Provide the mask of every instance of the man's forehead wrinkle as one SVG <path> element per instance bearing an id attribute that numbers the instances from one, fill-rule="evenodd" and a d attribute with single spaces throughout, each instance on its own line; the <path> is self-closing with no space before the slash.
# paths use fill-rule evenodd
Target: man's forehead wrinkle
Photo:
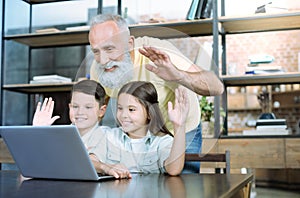
<path id="1" fill-rule="evenodd" d="M 106 41 L 97 43 L 96 48 L 102 49 L 105 48 L 113 46 L 115 46 L 113 42 L 110 40 L 111 41 Z"/>

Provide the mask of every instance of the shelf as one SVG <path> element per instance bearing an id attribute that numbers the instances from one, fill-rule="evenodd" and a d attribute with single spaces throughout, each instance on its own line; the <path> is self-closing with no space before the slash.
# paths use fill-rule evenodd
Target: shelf
<path id="1" fill-rule="evenodd" d="M 220 17 L 219 21 L 223 28 L 224 33 L 230 34 L 239 33 L 259 32 L 266 31 L 285 30 L 300 29 L 300 12 L 286 12 L 288 13 L 274 14 L 256 14 L 251 16 L 235 17 Z M 212 35 L 212 19 L 204 19 L 200 20 L 195 20 L 159 23 L 141 24 L 129 26 L 132 35 L 136 37 L 145 36 L 157 37 L 162 39 L 171 38 L 180 38 L 190 36 L 205 36 Z M 89 30 L 71 31 L 61 30 L 63 31 L 52 33 L 35 33 L 12 35 L 5 36 L 5 40 L 12 40 L 33 47 L 47 47 L 60 46 L 83 45 L 88 45 L 88 34 Z M 32 2 L 36 2 L 39 0 L 31 1 Z"/>
<path id="2" fill-rule="evenodd" d="M 155 37 L 163 39 L 170 38 L 181 38 L 189 36 L 205 36 L 212 35 L 213 31 L 212 30 L 212 19 L 203 19 L 199 20 L 192 20 L 175 22 L 148 24 L 131 25 L 130 28 L 131 35 L 136 36 L 134 37 L 148 36 Z"/>
<path id="3" fill-rule="evenodd" d="M 136 37 L 144 36 L 148 36 L 155 37 L 163 39 L 168 38 L 180 38 L 190 36 L 199 36 L 212 35 L 212 19 L 202 19 L 204 20 L 183 21 L 179 22 L 159 23 L 151 24 L 133 25 L 129 26 L 131 34 Z M 12 35 L 10 35 L 3 37 L 7 40 L 13 40 L 20 43 L 27 45 L 34 48 L 41 47 L 53 47 L 77 45 L 89 45 L 88 36 L 89 30 L 71 31 L 62 30 L 62 31 L 51 33 L 35 33 Z"/>
<path id="4" fill-rule="evenodd" d="M 8 36 L 3 37 L 7 40 L 13 40 L 20 43 L 27 45 L 34 48 L 35 47 L 51 47 L 79 45 L 87 45 L 88 43 L 88 30 L 85 30 L 81 31 L 63 31 L 52 33 L 39 33 L 23 34 Z"/>
<path id="5" fill-rule="evenodd" d="M 300 73 L 298 72 L 291 72 L 287 73 L 274 74 L 262 75 L 249 75 L 249 74 L 242 76 L 223 76 L 222 79 L 224 83 L 225 86 L 240 86 L 259 85 L 266 85 L 279 84 L 298 83 L 300 82 Z"/>
<path id="6" fill-rule="evenodd" d="M 60 92 L 66 92 L 71 91 L 74 84 L 75 83 L 61 83 L 57 84 L 14 84 L 4 85 L 3 88 L 5 90 L 17 92 L 22 93 L 31 93 L 29 94 L 37 93 L 41 93 Z"/>
<path id="7" fill-rule="evenodd" d="M 291 90 L 287 91 L 275 92 L 272 92 L 272 95 L 280 95 L 295 94 L 300 95 L 300 90 Z"/>
<path id="8" fill-rule="evenodd" d="M 223 33 L 230 34 L 257 32 L 268 31 L 291 30 L 300 28 L 300 11 L 296 12 L 289 12 L 274 14 L 268 14 L 264 13 L 260 14 L 255 14 L 250 16 L 232 17 L 219 17 L 219 21 L 222 25 L 223 29 Z"/>

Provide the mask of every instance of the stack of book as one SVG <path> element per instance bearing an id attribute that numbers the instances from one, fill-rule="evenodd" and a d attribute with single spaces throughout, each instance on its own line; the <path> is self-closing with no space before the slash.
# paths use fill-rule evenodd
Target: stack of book
<path id="1" fill-rule="evenodd" d="M 285 71 L 283 69 L 282 66 L 273 65 L 265 64 L 258 64 L 256 65 L 248 65 L 246 68 L 246 74 L 264 74 L 277 73 L 281 73 Z"/>
<path id="2" fill-rule="evenodd" d="M 288 135 L 289 133 L 289 131 L 287 127 L 286 119 L 258 119 L 256 123 L 256 129 L 254 130 L 245 130 L 243 131 L 243 135 Z"/>
<path id="3" fill-rule="evenodd" d="M 61 83 L 68 83 L 72 82 L 72 79 L 67 77 L 56 75 L 42 75 L 40 76 L 35 76 L 34 75 L 33 80 L 30 81 L 30 84 L 44 84 Z"/>
<path id="4" fill-rule="evenodd" d="M 249 58 L 249 60 L 250 61 L 246 69 L 246 74 L 263 74 L 276 73 L 280 73 L 284 72 L 282 66 L 276 65 L 273 63 L 274 59 L 274 57 L 269 55 L 256 55 Z"/>

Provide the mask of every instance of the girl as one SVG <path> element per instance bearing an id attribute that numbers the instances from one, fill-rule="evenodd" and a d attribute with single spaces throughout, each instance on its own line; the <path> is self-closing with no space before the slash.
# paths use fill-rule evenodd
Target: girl
<path id="1" fill-rule="evenodd" d="M 173 107 L 171 102 L 168 103 L 168 112 L 169 120 L 173 123 L 175 135 L 173 136 L 165 126 L 158 104 L 158 96 L 155 88 L 151 82 L 135 81 L 126 84 L 121 88 L 118 94 L 117 111 L 117 120 L 120 126 L 119 128 L 101 127 L 105 138 L 101 139 L 95 148 L 90 151 L 90 155 L 98 172 L 105 174 L 112 175 L 117 178 L 122 178 L 131 177 L 131 173 L 167 173 L 171 175 L 177 175 L 181 173 L 184 164 L 185 144 L 185 125 L 186 119 L 189 109 L 188 99 L 184 89 L 175 89 L 175 102 Z"/>
<path id="2" fill-rule="evenodd" d="M 77 82 L 73 87 L 71 101 L 69 105 L 69 116 L 71 121 L 78 129 L 85 145 L 90 149 L 95 146 L 100 135 L 99 130 L 99 123 L 104 115 L 106 111 L 106 104 L 107 102 L 106 93 L 104 89 L 100 84 L 95 81 L 91 80 L 85 80 Z M 54 101 L 50 98 L 45 98 L 43 105 L 40 101 L 38 104 L 33 118 L 33 125 L 38 126 L 45 125 L 49 125 L 54 124 L 55 120 L 59 119 L 59 116 L 52 117 L 53 110 L 54 106 Z"/>

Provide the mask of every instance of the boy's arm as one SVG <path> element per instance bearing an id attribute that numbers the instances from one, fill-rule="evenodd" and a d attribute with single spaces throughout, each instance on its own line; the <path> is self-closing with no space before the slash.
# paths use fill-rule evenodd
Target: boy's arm
<path id="1" fill-rule="evenodd" d="M 181 172 L 184 166 L 185 158 L 185 124 L 189 109 L 189 104 L 188 97 L 186 91 L 182 87 L 180 88 L 175 90 L 175 103 L 173 108 L 172 109 L 172 104 L 170 101 L 168 104 L 168 110 L 169 118 L 172 122 L 174 126 L 174 132 L 175 132 L 172 146 L 169 157 L 164 161 L 165 168 L 168 174 L 173 175 L 179 175 Z"/>
<path id="2" fill-rule="evenodd" d="M 32 125 L 35 126 L 48 126 L 53 124 L 56 120 L 60 118 L 60 116 L 56 116 L 52 117 L 54 106 L 54 102 L 50 96 L 49 100 L 48 98 L 45 98 L 43 104 L 40 102 L 38 102 L 37 106 L 33 119 Z"/>

